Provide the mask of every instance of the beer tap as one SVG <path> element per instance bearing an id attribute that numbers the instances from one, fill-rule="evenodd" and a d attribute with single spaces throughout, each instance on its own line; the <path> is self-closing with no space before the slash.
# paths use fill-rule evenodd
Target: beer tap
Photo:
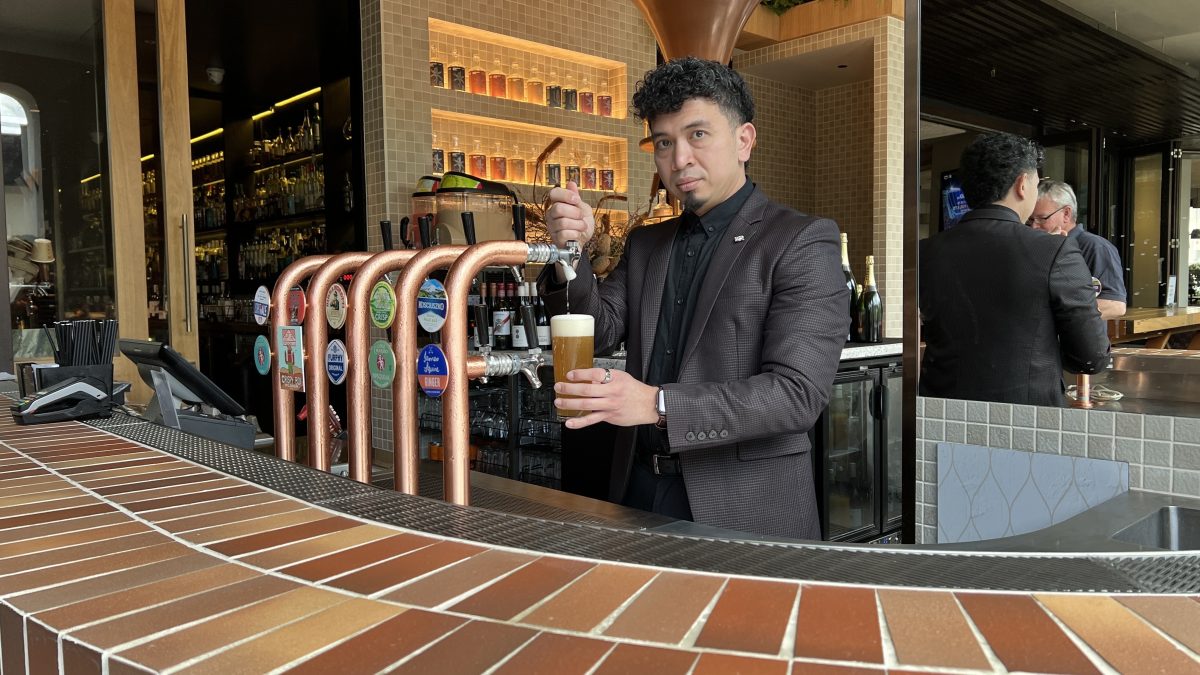
<path id="1" fill-rule="evenodd" d="M 401 218 L 399 225 L 400 230 L 399 235 L 402 243 L 405 249 L 410 249 L 414 248 L 413 242 L 410 240 L 409 233 L 409 227 L 410 221 L 409 217 L 406 216 Z"/>
<path id="2" fill-rule="evenodd" d="M 476 336 L 479 347 L 479 354 L 486 359 L 491 353 L 491 337 L 487 307 L 482 304 L 475 304 L 473 310 L 476 326 Z M 468 247 L 477 244 L 474 216 L 472 211 L 465 211 L 460 214 L 464 234 Z M 486 384 L 488 380 L 488 375 L 483 375 L 478 378 L 480 382 Z M 482 287 L 482 274 L 475 279 Z"/>
<path id="3" fill-rule="evenodd" d="M 287 312 L 287 296 L 292 287 L 299 285 L 332 256 L 326 255 L 314 255 L 295 261 L 284 270 L 276 283 L 271 295 L 270 322 L 270 340 L 277 349 L 276 342 L 280 327 L 286 324 Z M 273 409 L 275 426 L 276 455 L 281 459 L 295 462 L 295 437 L 294 392 L 283 389 L 280 376 L 278 358 L 274 358 L 271 363 Z"/>

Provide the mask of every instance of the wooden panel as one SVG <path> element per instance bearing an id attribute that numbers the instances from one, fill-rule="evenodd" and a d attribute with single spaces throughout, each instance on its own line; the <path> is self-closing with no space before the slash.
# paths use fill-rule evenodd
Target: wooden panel
<path id="1" fill-rule="evenodd" d="M 187 359 L 198 364 L 198 307 L 194 258 L 194 234 L 191 169 L 190 128 L 187 71 L 185 9 L 183 0 L 157 0 L 157 35 L 161 153 L 162 175 L 159 184 L 163 194 L 163 208 L 161 218 L 164 225 L 166 270 L 169 306 L 168 321 L 171 346 Z"/>
<path id="2" fill-rule="evenodd" d="M 780 26 L 780 16 L 760 4 L 752 14 L 739 36 L 735 46 L 739 49 L 751 50 L 779 42 Z"/>
<path id="3" fill-rule="evenodd" d="M 782 41 L 823 32 L 841 27 L 857 24 L 884 16 L 892 16 L 903 19 L 904 15 L 904 0 L 878 0 L 874 1 L 842 2 L 811 2 L 794 7 L 780 16 L 778 39 Z"/>
<path id="4" fill-rule="evenodd" d="M 115 295 L 120 334 L 124 338 L 148 338 L 144 235 L 140 165 L 140 141 L 134 10 L 134 0 L 104 0 L 102 9 L 108 165 L 113 249 L 118 264 L 114 263 Z M 134 363 L 119 356 L 114 362 L 114 379 L 133 383 L 133 390 L 127 395 L 132 401 L 142 403 L 149 401 L 150 389 L 142 381 Z"/>

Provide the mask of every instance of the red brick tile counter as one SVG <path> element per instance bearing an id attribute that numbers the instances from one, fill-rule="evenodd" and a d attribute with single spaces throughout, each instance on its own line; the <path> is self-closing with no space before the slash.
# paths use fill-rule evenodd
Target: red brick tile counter
<path id="1" fill-rule="evenodd" d="M 827 673 L 877 671 L 1200 672 L 1200 600 L 1184 595 L 1017 593 L 886 588 L 683 571 L 523 551 L 410 531 L 334 512 L 78 423 L 22 427 L 0 420 L 0 661 L 4 673 L 270 672 L 531 673 Z"/>

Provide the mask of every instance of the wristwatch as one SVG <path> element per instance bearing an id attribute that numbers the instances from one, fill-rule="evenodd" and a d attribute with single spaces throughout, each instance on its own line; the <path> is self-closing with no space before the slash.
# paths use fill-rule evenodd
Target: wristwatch
<path id="1" fill-rule="evenodd" d="M 659 430 L 665 430 L 667 426 L 666 408 L 665 401 L 665 392 L 663 387 L 659 386 L 656 402 L 656 410 L 658 414 L 658 419 L 655 425 Z"/>

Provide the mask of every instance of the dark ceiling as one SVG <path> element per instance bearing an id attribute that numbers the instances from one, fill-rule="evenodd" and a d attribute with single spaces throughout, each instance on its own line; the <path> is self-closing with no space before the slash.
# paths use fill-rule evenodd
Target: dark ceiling
<path id="1" fill-rule="evenodd" d="M 191 99 L 192 135 L 199 135 L 222 125 L 228 119 L 243 119 L 270 107 L 272 103 L 351 74 L 350 68 L 360 69 L 360 49 L 353 20 L 359 5 L 352 0 L 215 0 L 187 3 L 188 80 Z M 139 45 L 138 62 L 144 152 L 152 152 L 157 146 L 157 85 L 155 15 L 139 12 L 137 23 Z M 220 86 L 210 82 L 206 71 L 210 67 L 222 67 L 226 73 Z"/>
<path id="2" fill-rule="evenodd" d="M 924 100 L 942 102 L 1031 126 L 1045 134 L 1100 126 L 1111 141 L 1123 145 L 1138 145 L 1200 134 L 1200 72 L 1112 31 L 1051 0 L 922 0 L 921 92 Z"/>

